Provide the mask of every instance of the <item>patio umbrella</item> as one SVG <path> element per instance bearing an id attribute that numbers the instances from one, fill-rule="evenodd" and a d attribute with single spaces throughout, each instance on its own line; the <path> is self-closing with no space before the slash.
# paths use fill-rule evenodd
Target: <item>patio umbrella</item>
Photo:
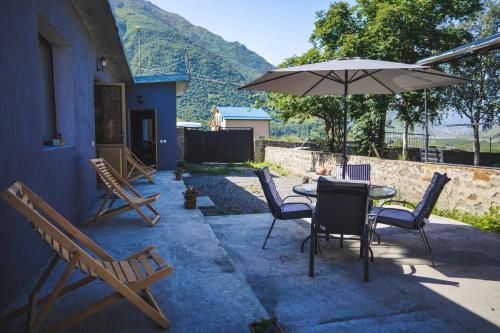
<path id="1" fill-rule="evenodd" d="M 347 162 L 346 150 L 348 95 L 381 94 L 394 94 L 414 90 L 449 85 L 467 81 L 462 78 L 449 75 L 426 66 L 366 59 L 356 58 L 345 58 L 330 61 L 272 70 L 253 81 L 237 89 L 248 89 L 262 91 L 282 93 L 299 96 L 344 95 L 344 126 L 343 149 L 343 174 L 341 178 L 345 179 L 345 173 Z"/>

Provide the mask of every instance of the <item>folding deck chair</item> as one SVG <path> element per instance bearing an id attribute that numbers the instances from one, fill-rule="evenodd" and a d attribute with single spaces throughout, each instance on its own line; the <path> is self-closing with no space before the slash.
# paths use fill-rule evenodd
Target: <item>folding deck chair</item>
<path id="1" fill-rule="evenodd" d="M 95 217 L 85 221 L 82 223 L 95 222 L 102 218 L 106 218 L 133 209 L 147 222 L 151 225 L 156 224 L 160 217 L 159 213 L 151 204 L 159 197 L 160 193 L 154 194 L 148 197 L 144 197 L 132 186 L 115 170 L 111 166 L 107 161 L 101 158 L 90 160 L 91 165 L 96 171 L 107 189 L 103 200 Z M 115 208 L 111 208 L 117 198 L 124 200 L 126 204 Z M 140 208 L 145 205 L 154 215 L 152 219 L 147 216 Z M 109 200 L 109 204 L 106 208 L 106 206 Z"/>
<path id="2" fill-rule="evenodd" d="M 29 303 L 13 311 L 0 319 L 0 324 L 26 313 L 27 317 L 27 327 L 26 331 L 30 333 L 40 331 L 52 308 L 58 298 L 95 280 L 100 280 L 108 284 L 115 292 L 102 298 L 98 301 L 70 315 L 59 322 L 45 329 L 44 332 L 59 332 L 111 305 L 124 298 L 128 300 L 162 327 L 167 328 L 170 322 L 164 315 L 149 289 L 149 285 L 171 274 L 173 270 L 152 246 L 121 260 L 114 259 L 26 186 L 18 181 L 9 188 L 2 192 L 2 197 L 21 214 L 25 217 L 35 230 L 49 246 L 56 252 L 41 277 L 36 284 L 29 298 Z M 68 264 L 51 292 L 43 297 L 39 297 L 39 293 L 51 273 L 61 258 Z M 66 284 L 74 269 L 78 269 L 85 277 L 75 282 Z"/>
<path id="3" fill-rule="evenodd" d="M 143 163 L 129 148 L 125 148 L 125 153 L 128 164 L 131 166 L 127 176 L 127 180 L 130 181 L 144 177 L 152 184 L 154 184 L 153 177 L 156 172 L 155 165 L 150 165 L 148 166 Z"/>

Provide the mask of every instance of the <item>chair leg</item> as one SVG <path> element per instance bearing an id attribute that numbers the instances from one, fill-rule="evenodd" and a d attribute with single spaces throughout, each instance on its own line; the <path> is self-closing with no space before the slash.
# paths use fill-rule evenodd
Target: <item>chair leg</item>
<path id="1" fill-rule="evenodd" d="M 340 248 L 344 248 L 343 247 L 344 234 L 341 234 L 340 241 Z"/>
<path id="2" fill-rule="evenodd" d="M 321 251 L 319 239 L 319 237 L 317 234 L 316 239 L 316 252 L 314 253 L 319 254 L 317 253 L 321 254 L 322 253 Z"/>
<path id="3" fill-rule="evenodd" d="M 266 244 L 268 239 L 269 238 L 275 223 L 277 219 L 275 218 L 274 218 L 270 228 L 266 237 L 264 243 L 262 247 L 262 249 L 265 249 Z"/>
<path id="4" fill-rule="evenodd" d="M 316 250 L 316 246 L 317 238 L 315 230 L 314 223 L 311 223 L 311 229 L 309 259 L 309 275 L 310 277 L 314 277 L 314 258 Z"/>
<path id="5" fill-rule="evenodd" d="M 364 280 L 365 282 L 369 282 L 369 260 L 368 256 L 369 248 L 369 237 L 367 228 L 365 228 L 365 232 L 364 233 L 362 242 L 363 246 L 364 268 Z"/>
<path id="6" fill-rule="evenodd" d="M 377 242 L 379 246 L 381 243 L 381 238 L 379 234 L 374 230 L 373 232 L 376 237 L 377 237 Z"/>
<path id="7" fill-rule="evenodd" d="M 35 314 L 33 313 L 28 317 L 30 322 L 28 322 L 28 333 L 37 332 L 47 317 L 63 289 L 64 285 L 69 278 L 73 271 L 80 257 L 79 253 L 74 253 L 72 258 L 66 267 L 47 300 L 36 317 L 34 318 Z M 36 308 L 33 308 L 32 311 L 36 311 Z"/>
<path id="8" fill-rule="evenodd" d="M 312 236 L 308 236 L 302 241 L 301 246 L 301 252 L 303 252 L 305 244 L 311 237 Z"/>
<path id="9" fill-rule="evenodd" d="M 433 255 L 431 247 L 429 241 L 423 228 L 419 228 L 419 231 L 422 239 L 430 257 L 432 265 L 432 267 L 435 267 Z"/>

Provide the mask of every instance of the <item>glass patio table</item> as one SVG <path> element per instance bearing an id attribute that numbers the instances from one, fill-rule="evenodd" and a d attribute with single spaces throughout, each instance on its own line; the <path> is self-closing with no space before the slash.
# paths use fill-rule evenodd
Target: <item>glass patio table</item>
<path id="1" fill-rule="evenodd" d="M 393 188 L 387 186 L 375 185 L 370 185 L 369 196 L 369 201 L 387 199 L 392 198 L 396 195 L 397 191 Z M 296 185 L 293 188 L 293 192 L 299 195 L 317 198 L 317 183 L 313 182 L 315 183 L 311 183 Z"/>
<path id="2" fill-rule="evenodd" d="M 379 200 L 392 198 L 396 195 L 397 191 L 393 188 L 387 186 L 375 185 L 370 185 L 369 193 L 368 197 L 369 203 L 368 212 L 370 211 L 374 200 Z M 317 198 L 317 182 L 310 183 L 297 185 L 293 186 L 293 192 L 299 195 L 310 197 Z M 343 247 L 344 234 L 339 237 L 328 235 L 318 237 L 329 239 L 334 238 L 340 239 L 340 247 Z M 305 242 L 311 237 L 309 236 L 302 241 L 301 248 L 301 252 L 303 252 Z M 380 242 L 380 236 L 374 230 L 374 233 L 377 237 L 379 244 Z"/>

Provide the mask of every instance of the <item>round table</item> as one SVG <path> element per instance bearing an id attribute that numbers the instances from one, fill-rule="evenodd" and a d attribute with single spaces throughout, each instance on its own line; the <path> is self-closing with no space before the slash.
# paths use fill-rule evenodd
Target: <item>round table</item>
<path id="1" fill-rule="evenodd" d="M 396 195 L 397 191 L 393 188 L 385 186 L 377 185 L 370 185 L 369 196 L 369 200 L 379 200 L 392 198 Z M 308 183 L 306 184 L 295 185 L 293 188 L 293 192 L 299 195 L 317 198 L 317 183 Z"/>

